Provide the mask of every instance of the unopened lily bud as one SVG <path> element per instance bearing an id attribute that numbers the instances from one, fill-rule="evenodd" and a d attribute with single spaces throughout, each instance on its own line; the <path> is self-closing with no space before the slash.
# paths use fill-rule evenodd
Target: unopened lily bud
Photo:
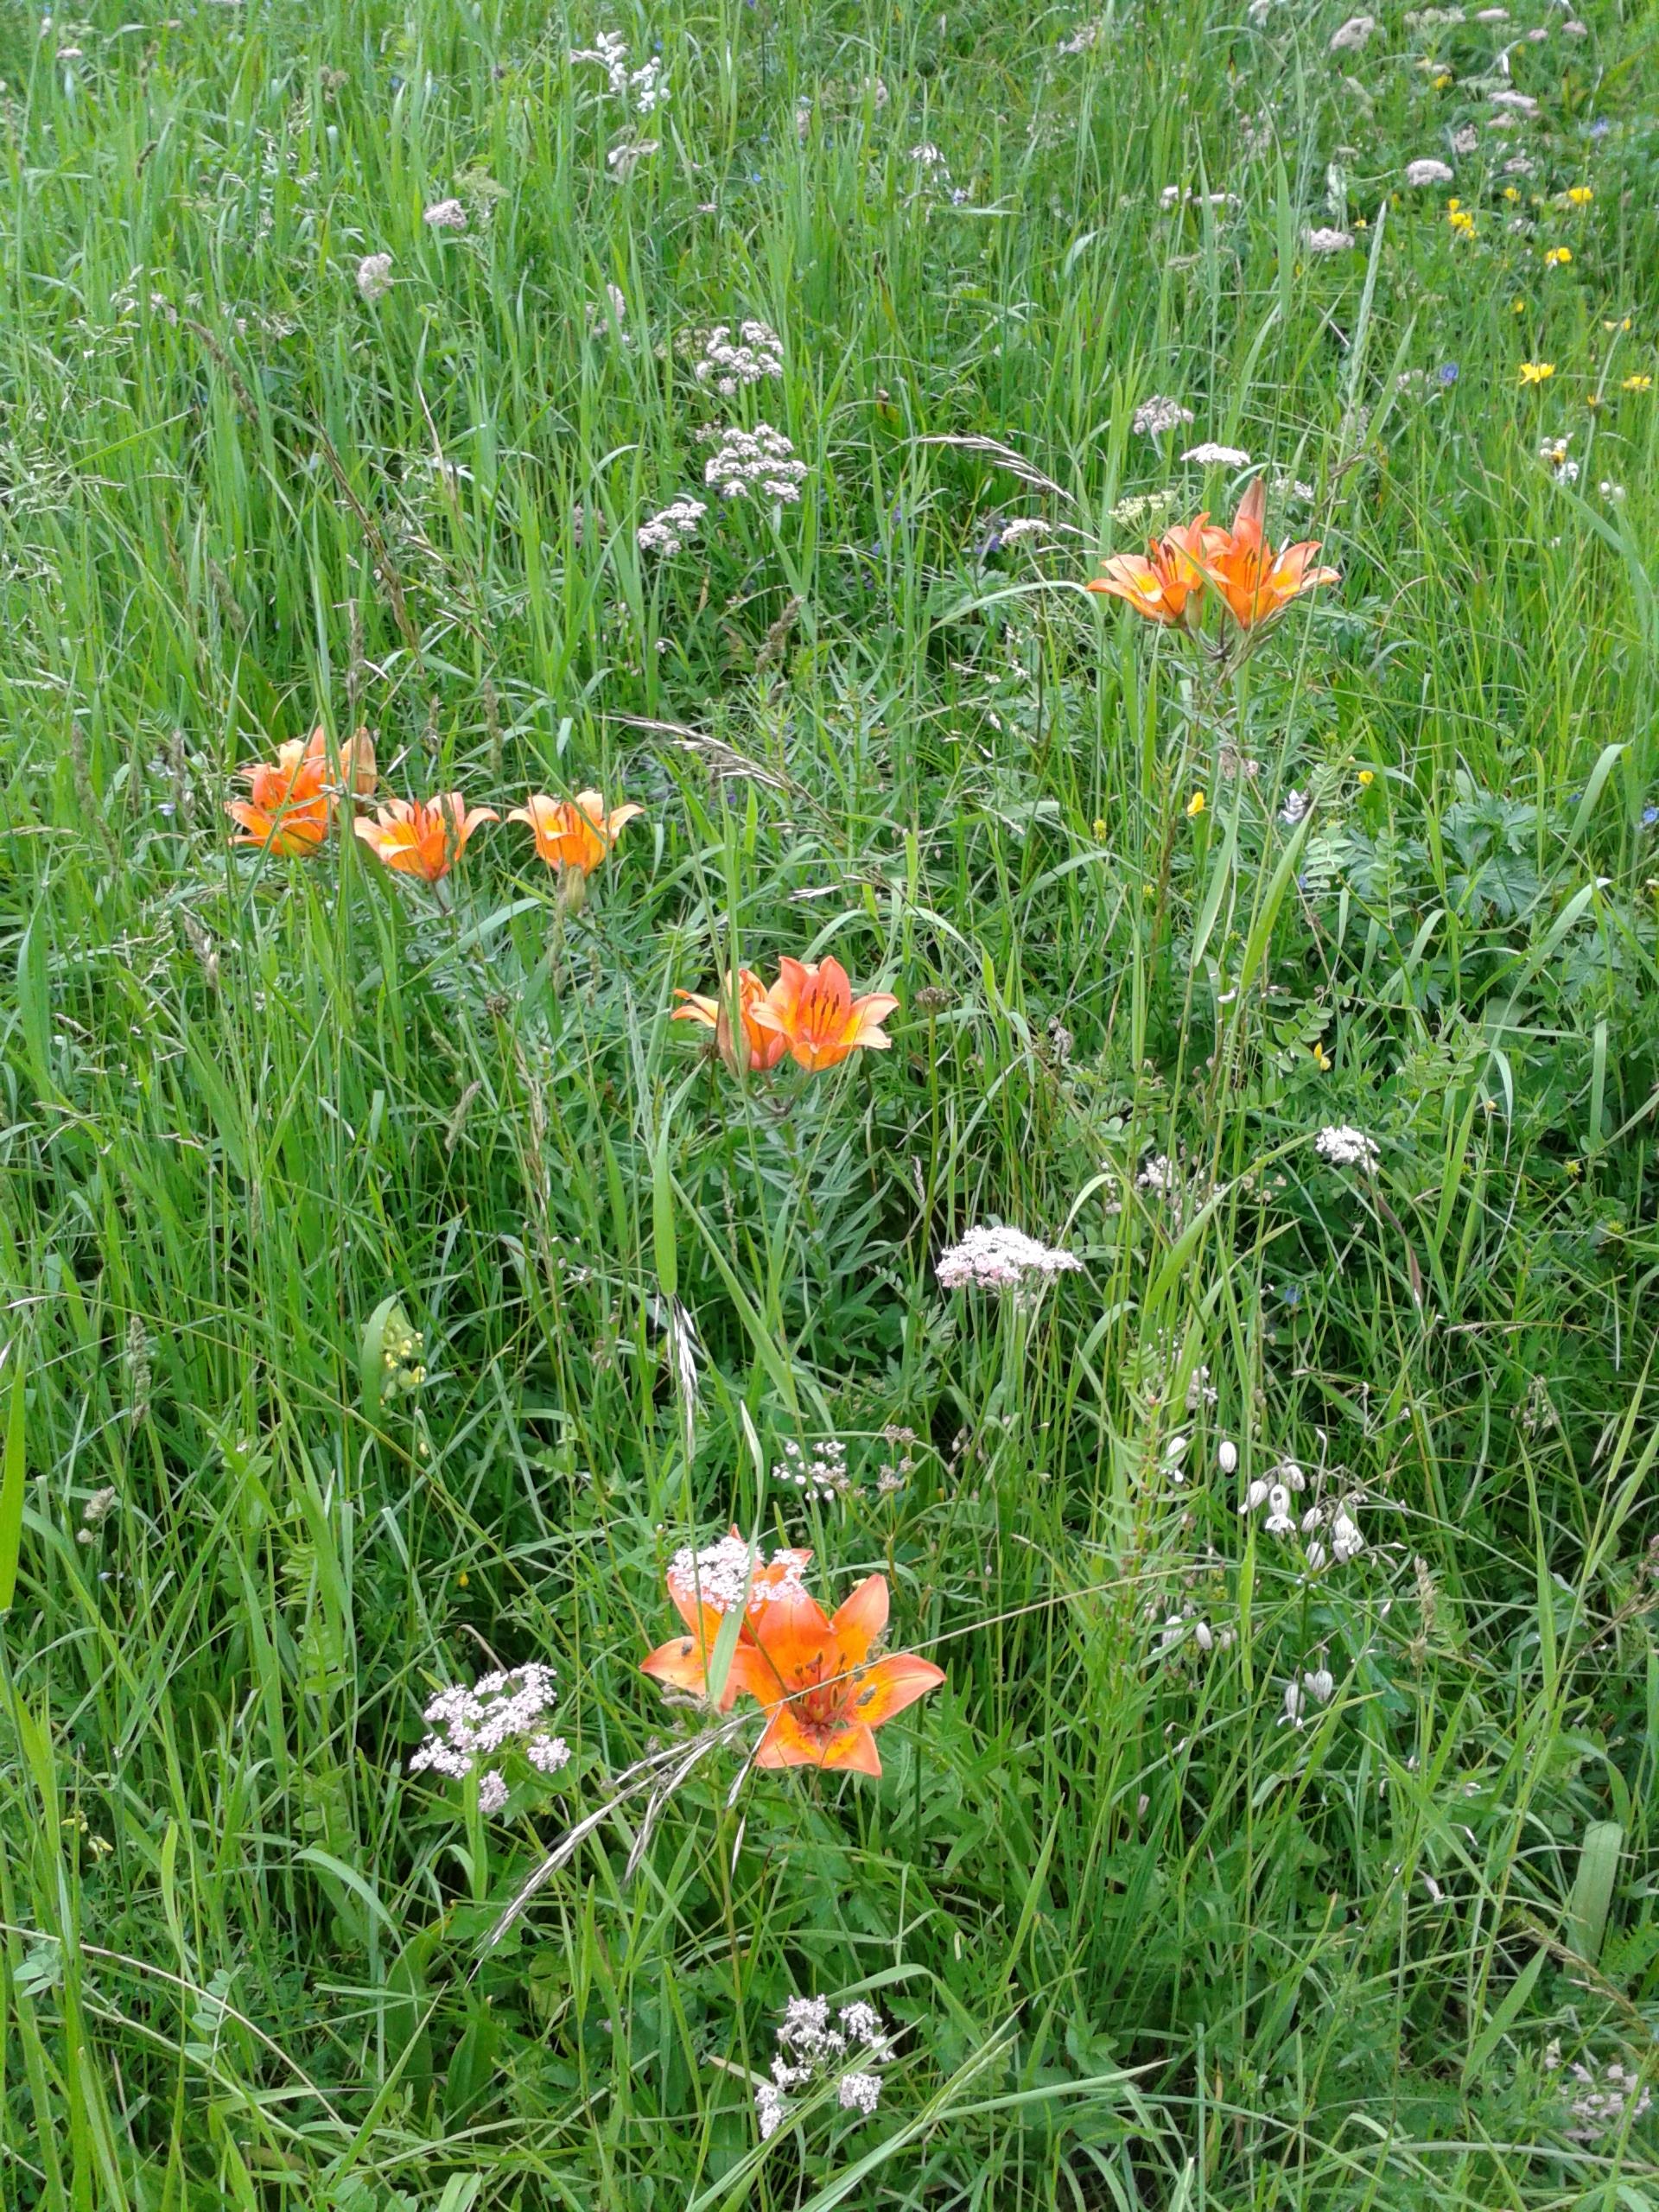
<path id="1" fill-rule="evenodd" d="M 1239 1457 L 1236 1445 L 1231 1440 L 1223 1440 L 1218 1447 L 1217 1458 L 1219 1465 L 1223 1472 L 1230 1475 L 1236 1470 Z"/>

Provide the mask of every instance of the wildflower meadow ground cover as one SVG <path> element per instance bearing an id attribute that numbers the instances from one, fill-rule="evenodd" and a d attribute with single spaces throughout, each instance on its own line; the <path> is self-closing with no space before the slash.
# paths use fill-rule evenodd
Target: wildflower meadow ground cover
<path id="1" fill-rule="evenodd" d="M 0 35 L 9 300 L 0 367 L 0 2203 L 22 2212 L 1374 2212 L 1659 2209 L 1659 1426 L 1658 564 L 1659 122 L 1650 15 L 1613 0 L 1345 14 L 1312 2 L 525 7 L 519 0 L 175 0 L 8 17 Z"/>

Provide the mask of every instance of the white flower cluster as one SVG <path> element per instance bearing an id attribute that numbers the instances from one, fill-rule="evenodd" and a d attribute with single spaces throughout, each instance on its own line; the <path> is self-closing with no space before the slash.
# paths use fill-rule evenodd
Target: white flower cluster
<path id="1" fill-rule="evenodd" d="M 969 1230 L 959 1243 L 941 1254 L 935 1270 L 940 1285 L 947 1290 L 974 1287 L 1000 1290 L 1022 1288 L 1032 1277 L 1039 1282 L 1064 1272 L 1080 1270 L 1082 1263 L 1072 1254 L 1046 1247 L 1015 1228 L 995 1224 L 981 1224 Z"/>
<path id="2" fill-rule="evenodd" d="M 827 1503 L 849 1495 L 854 1487 L 847 1471 L 845 1446 L 833 1437 L 821 1445 L 809 1461 L 799 1444 L 791 1440 L 785 1442 L 783 1459 L 772 1466 L 773 1482 L 801 1491 L 806 1497 Z"/>
<path id="3" fill-rule="evenodd" d="M 1304 246 L 1307 251 L 1317 256 L 1333 254 L 1351 250 L 1355 242 L 1352 233 L 1345 230 L 1331 227 L 1309 228 L 1304 234 Z"/>
<path id="4" fill-rule="evenodd" d="M 798 459 L 789 437 L 762 422 L 752 432 L 737 426 L 704 434 L 717 442 L 704 467 L 705 484 L 720 496 L 730 499 L 758 495 L 780 505 L 799 500 L 801 486 L 809 472 L 807 466 Z"/>
<path id="5" fill-rule="evenodd" d="M 1305 1554 L 1309 1568 L 1318 1570 L 1330 1559 L 1344 1565 L 1364 1548 L 1363 1539 L 1349 1503 L 1338 1501 L 1334 1506 L 1315 1502 L 1299 1515 L 1292 1503 L 1293 1496 L 1306 1490 L 1306 1477 L 1294 1460 L 1285 1460 L 1267 1477 L 1252 1479 L 1238 1511 L 1249 1516 L 1265 1504 L 1268 1510 L 1262 1524 L 1268 1534 L 1284 1538 L 1294 1536 L 1299 1531 L 1306 1541 Z"/>
<path id="6" fill-rule="evenodd" d="M 382 298 L 391 287 L 393 259 L 391 254 L 383 252 L 364 257 L 359 263 L 355 276 L 357 288 L 365 302 L 373 302 Z"/>
<path id="7" fill-rule="evenodd" d="M 1308 793 L 1292 786 L 1280 811 L 1280 820 L 1284 826 L 1293 828 L 1300 824 L 1307 814 L 1311 803 Z"/>
<path id="8" fill-rule="evenodd" d="M 1357 1168 L 1368 1173 L 1376 1170 L 1380 1156 L 1376 1143 L 1366 1134 L 1349 1125 L 1330 1125 L 1320 1129 L 1314 1142 L 1320 1155 L 1335 1166 Z"/>
<path id="9" fill-rule="evenodd" d="M 1453 181 L 1454 173 L 1452 167 L 1441 160 L 1431 157 L 1420 159 L 1408 163 L 1404 173 L 1404 181 L 1408 187 L 1421 188 Z"/>
<path id="10" fill-rule="evenodd" d="M 435 230 L 465 231 L 468 226 L 468 214 L 463 203 L 459 198 L 450 198 L 433 204 L 425 208 L 423 219 L 428 226 Z"/>
<path id="11" fill-rule="evenodd" d="M 627 44 L 619 33 L 600 32 L 594 48 L 571 52 L 571 63 L 594 62 L 606 68 L 610 92 L 644 117 L 651 114 L 670 98 L 661 60 L 653 56 L 637 70 L 629 69 Z"/>
<path id="12" fill-rule="evenodd" d="M 717 325 L 709 334 L 694 371 L 697 382 L 711 385 L 723 397 L 732 397 L 741 388 L 783 374 L 782 341 L 779 334 L 763 321 L 752 319 L 742 321 L 734 341 L 729 325 Z"/>
<path id="13" fill-rule="evenodd" d="M 707 511 L 704 502 L 688 498 L 675 501 L 639 526 L 635 533 L 639 550 L 672 555 L 679 552 L 696 536 L 699 524 Z"/>
<path id="14" fill-rule="evenodd" d="M 1194 421 L 1193 413 L 1172 397 L 1152 395 L 1137 407 L 1132 419 L 1132 427 L 1135 435 L 1150 439 L 1156 439 L 1175 428 Z"/>
<path id="15" fill-rule="evenodd" d="M 829 2026 L 829 2001 L 820 1998 L 791 1999 L 775 2035 L 779 2052 L 772 2061 L 771 2080 L 756 2083 L 754 2093 L 758 2120 L 763 2141 L 775 2134 L 790 2113 L 791 2094 L 832 2075 L 837 2075 L 837 2102 L 841 2109 L 868 2118 L 877 2109 L 880 2091 L 879 2069 L 892 2056 L 892 2038 L 878 2009 L 861 2000 L 839 2009 L 837 2028 Z"/>
<path id="16" fill-rule="evenodd" d="M 1003 550 L 1018 544 L 1027 540 L 1039 541 L 1052 535 L 1052 526 L 1040 517 L 1017 517 L 1001 523 L 995 531 L 990 550 Z"/>
<path id="17" fill-rule="evenodd" d="M 1332 34 L 1327 49 L 1333 54 L 1349 51 L 1360 51 L 1367 44 L 1377 28 L 1376 19 L 1369 15 L 1357 15 L 1348 19 Z"/>
<path id="18" fill-rule="evenodd" d="M 785 1569 L 782 1581 L 775 1584 L 753 1579 L 766 1564 L 764 1553 L 734 1534 L 702 1550 L 686 1547 L 676 1553 L 667 1570 L 667 1581 L 673 1594 L 721 1614 L 741 1606 L 754 1607 L 770 1601 L 799 1584 L 810 1555 L 790 1548 L 775 1551 L 771 1565 Z"/>
<path id="19" fill-rule="evenodd" d="M 1652 2090 L 1641 2085 L 1637 2070 L 1615 2061 L 1597 2073 L 1576 2063 L 1567 2070 L 1580 2088 L 1570 2107 L 1574 2124 L 1564 2131 L 1571 2141 L 1592 2142 L 1624 2129 L 1627 2120 L 1641 2120 L 1652 2106 Z"/>
<path id="20" fill-rule="evenodd" d="M 1249 465 L 1250 454 L 1242 449 L 1211 442 L 1204 442 L 1186 449 L 1180 456 L 1181 461 L 1203 466 L 1222 466 L 1230 467 L 1241 467 Z"/>
<path id="21" fill-rule="evenodd" d="M 1334 1676 L 1322 1661 L 1317 1669 L 1303 1670 L 1300 1681 L 1293 1677 L 1287 1684 L 1284 1694 L 1282 1720 L 1297 1728 L 1301 1726 L 1309 1705 L 1322 1707 L 1328 1704 L 1334 1692 Z"/>
<path id="22" fill-rule="evenodd" d="M 1570 485 L 1577 481 L 1580 472 L 1579 463 L 1571 458 L 1568 450 L 1569 435 L 1543 442 L 1539 449 L 1539 460 L 1550 469 L 1559 481 Z"/>
<path id="23" fill-rule="evenodd" d="M 441 1691 L 426 1707 L 423 1717 L 431 1732 L 410 1758 L 410 1772 L 432 1771 L 455 1780 L 464 1780 L 481 1764 L 518 1748 L 543 1776 L 555 1776 L 568 1762 L 571 1754 L 566 1740 L 548 1732 L 544 1721 L 557 1699 L 553 1669 L 537 1662 L 521 1668 L 485 1675 L 471 1689 L 457 1687 Z M 499 1812 L 507 1801 L 507 1783 L 498 1768 L 488 1765 L 479 1779 L 480 1806 L 486 1814 Z"/>

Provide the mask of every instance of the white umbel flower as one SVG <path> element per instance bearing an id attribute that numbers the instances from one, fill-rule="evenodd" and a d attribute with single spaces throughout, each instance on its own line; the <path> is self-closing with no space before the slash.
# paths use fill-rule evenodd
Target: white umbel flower
<path id="1" fill-rule="evenodd" d="M 1366 1173 L 1375 1172 L 1381 1157 L 1376 1142 L 1363 1132 L 1349 1125 L 1330 1125 L 1320 1129 L 1315 1140 L 1316 1150 L 1334 1166 L 1357 1168 Z"/>
<path id="2" fill-rule="evenodd" d="M 467 211 L 459 198 L 449 198 L 429 206 L 424 209 L 423 219 L 429 227 L 436 230 L 465 231 L 468 226 Z"/>
<path id="3" fill-rule="evenodd" d="M 1420 188 L 1452 182 L 1454 178 L 1454 171 L 1451 165 L 1440 159 L 1431 157 L 1416 160 L 1407 165 L 1403 179 L 1408 187 Z"/>
<path id="4" fill-rule="evenodd" d="M 727 500 L 756 496 L 779 505 L 799 501 L 802 485 L 809 473 L 807 465 L 799 461 L 787 435 L 763 422 L 752 431 L 735 426 L 707 434 L 717 442 L 705 466 L 704 479 L 709 488 Z"/>
<path id="5" fill-rule="evenodd" d="M 1079 1271 L 1083 1263 L 1069 1252 L 1048 1248 L 1015 1228 L 986 1224 L 969 1229 L 958 1243 L 941 1254 L 936 1270 L 940 1285 L 947 1290 L 974 1287 L 1000 1290 L 1017 1289 L 1065 1272 Z"/>
<path id="6" fill-rule="evenodd" d="M 355 274 L 355 282 L 359 294 L 365 302 L 373 302 L 383 297 L 391 287 L 393 258 L 391 254 L 382 252 L 364 257 L 359 263 Z"/>
<path id="7" fill-rule="evenodd" d="M 1363 50 L 1377 29 L 1376 19 L 1369 15 L 1357 15 L 1347 19 L 1332 35 L 1327 49 L 1332 54 Z"/>

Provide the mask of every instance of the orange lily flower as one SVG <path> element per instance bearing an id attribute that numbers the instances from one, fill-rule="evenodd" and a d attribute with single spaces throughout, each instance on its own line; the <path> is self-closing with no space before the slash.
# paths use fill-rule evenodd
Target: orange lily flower
<path id="1" fill-rule="evenodd" d="M 250 788 L 247 798 L 226 801 L 226 810 L 239 828 L 231 841 L 285 856 L 315 852 L 326 839 L 330 820 L 330 802 L 323 788 L 324 765 L 309 756 L 298 740 L 281 747 L 276 763 L 257 763 L 242 771 Z"/>
<path id="2" fill-rule="evenodd" d="M 1339 581 L 1339 571 L 1328 567 L 1309 567 L 1320 545 L 1318 541 L 1305 541 L 1274 550 L 1264 534 L 1265 486 L 1258 476 L 1245 492 L 1230 531 L 1211 533 L 1217 542 L 1205 549 L 1205 573 L 1215 584 L 1234 620 L 1247 631 L 1276 617 L 1293 600 L 1317 586 Z"/>
<path id="3" fill-rule="evenodd" d="M 607 813 L 600 792 L 584 790 L 572 802 L 532 793 L 523 808 L 512 810 L 507 819 L 531 826 L 537 855 L 550 868 L 572 869 L 586 874 L 602 864 L 625 823 L 643 812 L 641 806 L 629 803 Z"/>
<path id="4" fill-rule="evenodd" d="M 734 988 L 729 972 L 717 997 L 678 989 L 675 995 L 686 1002 L 675 1010 L 671 1020 L 699 1021 L 715 1031 L 720 1055 L 732 1072 L 738 1072 L 740 1060 L 734 1037 L 730 1014 L 735 1002 L 743 1034 L 744 1055 L 741 1065 L 751 1073 L 770 1072 L 789 1049 L 789 1039 L 780 1028 L 761 1020 L 756 1008 L 769 1005 L 769 995 L 757 974 L 746 968 L 740 971 Z"/>
<path id="5" fill-rule="evenodd" d="M 642 1664 L 642 1672 L 665 1685 L 702 1698 L 707 1695 L 707 1671 L 724 1614 L 742 1599 L 745 1617 L 739 1629 L 739 1650 L 755 1649 L 754 1623 L 773 1604 L 788 1602 L 812 1555 L 810 1550 L 779 1549 L 768 1565 L 758 1548 L 753 1555 L 734 1523 L 727 1539 L 701 1553 L 683 1551 L 671 1561 L 666 1575 L 667 1592 L 690 1632 L 655 1649 Z M 746 1678 L 735 1656 L 719 1706 L 721 1711 L 729 1711 Z"/>
<path id="6" fill-rule="evenodd" d="M 899 1004 L 892 994 L 873 993 L 854 1000 L 846 971 L 833 957 L 810 965 L 784 956 L 780 960 L 779 981 L 753 1003 L 753 1018 L 763 1027 L 781 1033 L 795 1062 L 811 1073 L 836 1066 L 858 1047 L 887 1050 L 892 1043 L 880 1026 Z"/>
<path id="7" fill-rule="evenodd" d="M 353 825 L 356 833 L 390 870 L 416 874 L 430 884 L 440 880 L 460 857 L 474 830 L 483 823 L 499 821 L 498 814 L 490 808 L 467 809 L 462 794 L 454 791 L 427 802 L 393 799 L 380 810 L 373 821 L 359 817 Z"/>
<path id="8" fill-rule="evenodd" d="M 328 765 L 326 733 L 320 725 L 306 741 L 293 740 L 280 746 L 276 763 L 259 763 L 242 772 L 250 785 L 249 798 L 227 801 L 226 809 L 241 832 L 231 841 L 284 855 L 312 853 L 324 842 L 332 817 L 332 793 L 327 781 Z M 340 760 L 348 789 L 359 797 L 375 789 L 376 766 L 372 744 L 365 729 L 340 747 Z"/>
<path id="9" fill-rule="evenodd" d="M 753 1647 L 741 1644 L 734 1657 L 733 1675 L 768 1709 L 770 1719 L 754 1757 L 756 1766 L 767 1769 L 805 1764 L 879 1776 L 882 1770 L 873 1731 L 945 1680 L 942 1669 L 911 1654 L 870 1659 L 869 1653 L 887 1626 L 888 1593 L 886 1580 L 878 1573 L 860 1583 L 830 1619 L 798 1582 L 752 1618 Z"/>
<path id="10" fill-rule="evenodd" d="M 1205 563 L 1211 550 L 1226 543 L 1226 533 L 1208 526 L 1208 513 L 1200 513 L 1190 524 L 1176 527 L 1149 543 L 1147 556 L 1116 555 L 1103 561 L 1103 574 L 1085 586 L 1089 591 L 1122 598 L 1144 617 L 1161 625 L 1190 626 L 1202 601 L 1206 573 Z"/>

